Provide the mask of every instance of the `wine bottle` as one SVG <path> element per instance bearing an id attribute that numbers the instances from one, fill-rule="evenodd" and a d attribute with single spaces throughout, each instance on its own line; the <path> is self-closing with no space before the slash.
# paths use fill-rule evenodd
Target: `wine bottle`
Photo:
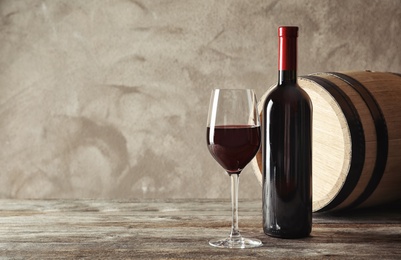
<path id="1" fill-rule="evenodd" d="M 297 47 L 298 27 L 286 27 L 278 28 L 279 45 L 278 66 L 278 83 L 266 98 L 262 112 L 263 128 L 262 140 L 263 202 L 263 227 L 265 234 L 275 237 L 288 238 L 297 238 L 309 236 L 312 228 L 312 105 L 308 95 L 297 83 Z"/>

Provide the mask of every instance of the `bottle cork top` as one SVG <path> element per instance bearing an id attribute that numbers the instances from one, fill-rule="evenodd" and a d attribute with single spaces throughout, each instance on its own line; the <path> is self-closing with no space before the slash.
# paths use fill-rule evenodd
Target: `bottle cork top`
<path id="1" fill-rule="evenodd" d="M 278 29 L 278 36 L 281 37 L 298 37 L 298 27 L 294 26 L 280 26 Z"/>

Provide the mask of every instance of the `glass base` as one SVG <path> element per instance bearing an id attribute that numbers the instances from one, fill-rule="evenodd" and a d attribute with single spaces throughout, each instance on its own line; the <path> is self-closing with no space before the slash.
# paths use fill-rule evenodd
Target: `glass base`
<path id="1" fill-rule="evenodd" d="M 261 241 L 257 239 L 252 239 L 240 237 L 238 238 L 234 238 L 228 237 L 230 238 L 215 240 L 210 240 L 209 243 L 212 246 L 220 248 L 252 248 L 259 247 L 263 245 Z"/>

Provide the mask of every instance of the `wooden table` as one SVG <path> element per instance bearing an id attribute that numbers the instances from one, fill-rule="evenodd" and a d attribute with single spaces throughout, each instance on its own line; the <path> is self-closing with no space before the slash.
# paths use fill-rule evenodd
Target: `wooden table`
<path id="1" fill-rule="evenodd" d="M 264 247 L 253 249 L 221 249 L 213 248 L 208 245 L 208 239 L 228 235 L 230 224 L 230 202 L 221 200 L 175 200 L 153 201 L 149 200 L 127 201 L 93 200 L 0 200 L 0 259 L 158 259 L 324 259 L 401 259 L 401 207 L 397 205 L 390 208 L 379 208 L 372 210 L 361 210 L 345 214 L 314 214 L 312 236 L 304 239 L 291 240 L 272 238 L 264 235 L 262 230 L 261 201 L 240 201 L 240 228 L 243 234 L 261 239 L 264 243 Z"/>

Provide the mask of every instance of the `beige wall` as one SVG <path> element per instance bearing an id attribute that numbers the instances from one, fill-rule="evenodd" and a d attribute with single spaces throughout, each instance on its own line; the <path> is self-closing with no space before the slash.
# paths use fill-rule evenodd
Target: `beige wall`
<path id="1" fill-rule="evenodd" d="M 254 88 L 259 97 L 276 81 L 277 47 L 276 29 L 280 25 L 300 25 L 299 50 L 299 75 L 320 71 L 369 70 L 401 72 L 401 0 L 290 0 L 286 1 L 226 0 L 109 0 L 46 0 L 1 0 L 0 5 L 0 141 L 2 145 L 0 152 L 0 198 L 77 198 L 86 197 L 117 198 L 193 198 L 229 197 L 229 179 L 208 153 L 205 142 L 205 126 L 210 90 L 216 87 L 241 87 Z M 261 198 L 260 186 L 249 166 L 241 176 L 240 198 Z"/>

